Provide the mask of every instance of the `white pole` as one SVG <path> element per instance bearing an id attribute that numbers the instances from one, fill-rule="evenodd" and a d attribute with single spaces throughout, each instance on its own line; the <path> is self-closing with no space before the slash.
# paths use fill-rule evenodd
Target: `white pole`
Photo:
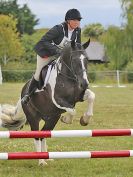
<path id="1" fill-rule="evenodd" d="M 120 80 L 119 75 L 119 71 L 118 69 L 116 73 L 117 75 L 117 86 L 120 87 Z"/>
<path id="2" fill-rule="evenodd" d="M 122 88 L 123 86 L 123 88 L 127 86 L 124 85 L 120 85 L 120 72 L 121 71 L 117 70 L 117 86 Z"/>
<path id="3" fill-rule="evenodd" d="M 0 66 L 0 86 L 2 83 L 2 75 L 1 68 L 1 64 Z"/>

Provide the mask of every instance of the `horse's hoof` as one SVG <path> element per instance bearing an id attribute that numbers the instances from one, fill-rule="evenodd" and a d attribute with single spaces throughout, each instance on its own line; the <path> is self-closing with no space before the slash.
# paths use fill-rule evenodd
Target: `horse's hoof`
<path id="1" fill-rule="evenodd" d="M 88 122 L 85 122 L 83 118 L 83 115 L 80 119 L 80 122 L 81 126 L 87 126 L 88 124 Z"/>
<path id="2" fill-rule="evenodd" d="M 61 119 L 61 122 L 68 124 L 72 124 L 72 118 L 69 118 L 65 116 L 61 116 L 60 121 Z"/>
<path id="3" fill-rule="evenodd" d="M 39 165 L 40 166 L 44 166 L 48 165 L 47 162 L 46 163 L 44 159 L 40 159 L 39 162 L 38 166 Z"/>

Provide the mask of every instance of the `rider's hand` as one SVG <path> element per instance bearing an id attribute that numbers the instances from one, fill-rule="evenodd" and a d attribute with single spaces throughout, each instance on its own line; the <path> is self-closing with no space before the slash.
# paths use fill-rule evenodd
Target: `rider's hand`
<path id="1" fill-rule="evenodd" d="M 56 50 L 56 55 L 55 55 L 58 59 L 59 55 L 60 57 L 61 55 L 62 50 L 58 48 Z"/>
<path id="2" fill-rule="evenodd" d="M 61 51 L 63 51 L 59 48 L 57 48 L 56 51 L 57 54 L 61 54 Z"/>

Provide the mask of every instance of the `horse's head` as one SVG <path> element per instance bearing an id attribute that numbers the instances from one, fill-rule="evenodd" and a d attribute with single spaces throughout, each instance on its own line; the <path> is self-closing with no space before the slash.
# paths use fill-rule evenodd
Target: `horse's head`
<path id="1" fill-rule="evenodd" d="M 86 89 L 88 85 L 89 82 L 88 82 L 86 70 L 87 70 L 88 57 L 86 52 L 85 50 L 88 46 L 90 42 L 90 40 L 84 44 L 82 45 L 73 41 L 72 41 L 65 46 L 63 50 L 62 57 L 62 69 L 61 69 L 63 74 L 70 79 L 75 81 L 79 83 L 79 87 L 83 88 L 81 89 Z"/>

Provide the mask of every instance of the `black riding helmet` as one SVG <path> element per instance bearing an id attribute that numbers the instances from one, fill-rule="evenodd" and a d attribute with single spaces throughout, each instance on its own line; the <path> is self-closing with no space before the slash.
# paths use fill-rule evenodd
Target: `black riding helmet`
<path id="1" fill-rule="evenodd" d="M 82 18 L 80 12 L 76 9 L 71 9 L 67 11 L 65 17 L 65 21 L 70 20 L 81 20 Z"/>

